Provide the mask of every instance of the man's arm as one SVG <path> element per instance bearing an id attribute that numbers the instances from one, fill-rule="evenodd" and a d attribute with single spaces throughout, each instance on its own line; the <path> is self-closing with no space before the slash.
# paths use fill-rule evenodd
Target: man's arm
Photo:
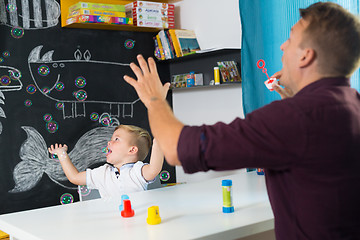
<path id="1" fill-rule="evenodd" d="M 137 58 L 140 68 L 135 63 L 131 63 L 130 66 L 137 78 L 137 80 L 125 75 L 124 80 L 134 87 L 139 97 L 148 110 L 149 122 L 152 133 L 159 143 L 160 147 L 164 154 L 167 161 L 170 165 L 181 165 L 181 164 L 178 158 L 177 149 L 178 142 L 181 131 L 184 126 L 174 115 L 169 105 L 165 99 L 170 83 L 162 84 L 157 71 L 156 64 L 153 58 L 149 58 L 147 63 L 142 55 L 138 55 Z"/>
<path id="2" fill-rule="evenodd" d="M 154 139 L 152 148 L 151 153 L 150 163 L 143 166 L 142 169 L 142 174 L 144 178 L 148 181 L 150 181 L 154 179 L 160 172 L 162 168 L 164 159 L 164 155 L 161 150 L 158 144 L 156 139 Z"/>
<path id="3" fill-rule="evenodd" d="M 63 144 L 56 144 L 54 145 L 56 146 L 52 145 L 48 148 L 48 151 L 52 154 L 56 154 L 58 157 L 61 165 L 66 176 L 70 182 L 76 185 L 86 185 L 86 172 L 79 172 L 73 164 L 70 159 L 67 153 L 68 148 L 66 144 L 62 145 Z"/>

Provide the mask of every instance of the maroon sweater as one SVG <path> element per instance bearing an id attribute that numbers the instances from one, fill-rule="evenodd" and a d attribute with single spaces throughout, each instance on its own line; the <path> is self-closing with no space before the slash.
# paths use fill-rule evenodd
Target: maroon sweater
<path id="1" fill-rule="evenodd" d="M 242 168 L 265 168 L 266 183 L 270 201 L 275 218 L 275 231 L 277 240 L 315 239 L 323 240 L 330 239 L 338 240 L 343 239 L 360 239 L 360 95 L 356 90 L 350 87 L 349 79 L 339 78 L 327 78 L 315 82 L 305 87 L 291 98 L 273 102 L 247 115 L 245 119 L 235 119 L 231 124 L 218 123 L 211 126 L 185 126 L 181 133 L 178 146 L 178 152 L 179 158 L 186 173 L 193 173 L 198 171 L 217 170 L 226 170 Z"/>

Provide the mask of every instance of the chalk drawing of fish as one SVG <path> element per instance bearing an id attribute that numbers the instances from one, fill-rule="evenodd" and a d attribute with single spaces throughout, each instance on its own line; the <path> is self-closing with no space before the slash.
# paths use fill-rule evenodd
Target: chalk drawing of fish
<path id="1" fill-rule="evenodd" d="M 126 94 L 109 97 L 110 89 L 120 89 L 124 93 L 131 93 L 135 90 L 124 81 L 119 81 L 115 83 L 119 86 L 107 86 L 103 80 L 106 76 L 108 72 L 118 72 L 120 77 L 122 72 L 129 70 L 129 63 L 122 63 L 91 60 L 91 54 L 88 49 L 82 54 L 79 49 L 74 52 L 74 59 L 62 60 L 53 60 L 53 56 L 54 50 L 48 51 L 41 58 L 40 55 L 43 45 L 39 45 L 32 50 L 29 55 L 28 60 L 29 71 L 37 89 L 48 99 L 64 104 L 62 109 L 64 118 L 84 117 L 86 114 L 86 104 L 92 103 L 105 104 L 110 108 L 107 110 L 112 116 L 119 117 L 133 117 L 133 108 L 135 103 L 139 101 L 140 98 L 129 100 Z M 80 76 L 74 74 L 74 70 L 78 69 L 85 66 L 87 67 L 82 76 L 87 81 L 82 81 L 83 86 L 76 86 L 73 81 Z M 101 80 L 95 77 L 101 75 Z M 74 79 L 69 84 L 69 79 Z"/>
<path id="2" fill-rule="evenodd" d="M 13 178 L 15 182 L 15 187 L 8 192 L 12 193 L 23 192 L 32 189 L 41 179 L 44 173 L 55 183 L 66 188 L 77 189 L 77 188 L 66 186 L 59 181 L 68 181 L 59 162 L 49 156 L 46 143 L 38 131 L 32 127 L 28 126 L 23 126 L 22 129 L 27 133 L 27 138 L 22 145 L 19 152 L 19 156 L 23 160 L 15 166 L 13 173 Z M 77 142 L 74 147 L 69 153 L 69 156 L 76 168 L 80 171 L 84 171 L 91 165 L 102 162 L 106 162 L 106 157 L 102 150 L 106 146 L 114 131 L 115 127 L 99 127 L 92 129 L 84 134 Z"/>
<path id="3" fill-rule="evenodd" d="M 0 104 L 5 104 L 4 99 L 5 101 L 5 96 L 3 92 L 12 91 L 18 91 L 22 89 L 22 83 L 20 79 L 21 77 L 21 73 L 18 69 L 8 66 L 0 66 L 0 74 L 1 78 L 0 87 Z M 3 109 L 0 106 L 0 117 L 5 118 L 6 118 L 6 115 Z M 3 129 L 2 123 L 0 121 L 0 134 L 2 133 Z"/>
<path id="4" fill-rule="evenodd" d="M 56 26 L 59 22 L 60 13 L 60 6 L 58 2 L 54 0 L 23 0 L 19 1 L 13 0 L 0 0 L 0 24 L 2 24 L 10 27 L 21 28 L 28 30 L 44 29 Z M 43 9 L 45 9 L 45 13 L 43 14 Z"/>

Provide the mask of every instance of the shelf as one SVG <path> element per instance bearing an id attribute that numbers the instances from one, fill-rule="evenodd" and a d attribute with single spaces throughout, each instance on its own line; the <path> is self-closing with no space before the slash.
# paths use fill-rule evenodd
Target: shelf
<path id="1" fill-rule="evenodd" d="M 67 28 L 75 28 L 109 30 L 125 31 L 148 32 L 157 32 L 163 29 L 161 28 L 157 28 L 141 27 L 130 25 L 117 25 L 113 24 L 91 23 L 75 23 L 66 25 L 66 21 L 68 14 L 68 10 L 70 6 L 76 3 L 82 1 L 80 0 L 60 0 L 61 10 L 61 26 Z M 83 0 L 85 2 L 101 3 L 114 4 L 118 4 L 125 5 L 136 0 L 127 0 L 105 0 L 107 1 L 101 0 Z M 150 0 L 154 2 L 175 3 L 183 0 Z"/>
<path id="2" fill-rule="evenodd" d="M 203 74 L 203 79 L 204 87 L 210 88 L 214 87 L 218 88 L 230 84 L 230 85 L 234 84 L 236 85 L 240 83 L 236 82 L 231 82 L 219 85 L 208 85 L 214 78 L 214 72 L 213 68 L 218 65 L 218 61 L 234 61 L 237 63 L 239 74 L 241 74 L 241 49 L 216 49 L 218 50 L 207 52 L 194 54 L 179 58 L 169 60 L 159 61 L 157 62 L 159 66 L 164 66 L 169 67 L 170 76 L 170 80 L 172 75 L 185 74 L 190 72 L 201 73 Z M 193 88 L 198 88 L 197 86 Z"/>
<path id="3" fill-rule="evenodd" d="M 189 87 L 179 88 L 175 88 L 169 89 L 175 92 L 189 91 L 204 90 L 217 89 L 221 89 L 237 87 L 241 86 L 241 82 L 231 82 L 227 83 L 223 83 L 219 85 L 207 85 L 197 86 Z"/>
<path id="4" fill-rule="evenodd" d="M 205 57 L 216 56 L 214 55 L 219 55 L 236 52 L 238 50 L 240 55 L 241 49 L 234 49 L 226 48 L 224 49 L 219 49 L 211 51 L 199 53 L 196 53 L 181 57 L 165 60 L 159 60 L 156 62 L 163 63 L 173 63 L 180 62 L 188 60 L 197 59 Z"/>
<path id="5" fill-rule="evenodd" d="M 161 30 L 161 29 L 156 28 L 144 27 L 140 27 L 129 25 L 118 25 L 112 24 L 90 23 L 73 23 L 62 27 L 69 28 L 77 28 L 90 29 L 109 30 L 125 31 L 142 32 L 157 32 Z"/>

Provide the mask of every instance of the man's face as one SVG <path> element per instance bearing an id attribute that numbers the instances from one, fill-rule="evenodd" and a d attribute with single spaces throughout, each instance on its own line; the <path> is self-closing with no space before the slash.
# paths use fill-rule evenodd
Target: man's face
<path id="1" fill-rule="evenodd" d="M 290 35 L 288 39 L 282 44 L 280 48 L 283 52 L 282 61 L 283 64 L 282 75 L 280 78 L 280 84 L 289 89 L 296 92 L 297 90 L 296 86 L 297 86 L 298 75 L 300 70 L 299 65 L 300 61 L 302 57 L 302 48 L 300 48 L 300 44 L 302 40 L 304 35 L 304 31 L 309 23 L 301 18 L 291 29 Z"/>

